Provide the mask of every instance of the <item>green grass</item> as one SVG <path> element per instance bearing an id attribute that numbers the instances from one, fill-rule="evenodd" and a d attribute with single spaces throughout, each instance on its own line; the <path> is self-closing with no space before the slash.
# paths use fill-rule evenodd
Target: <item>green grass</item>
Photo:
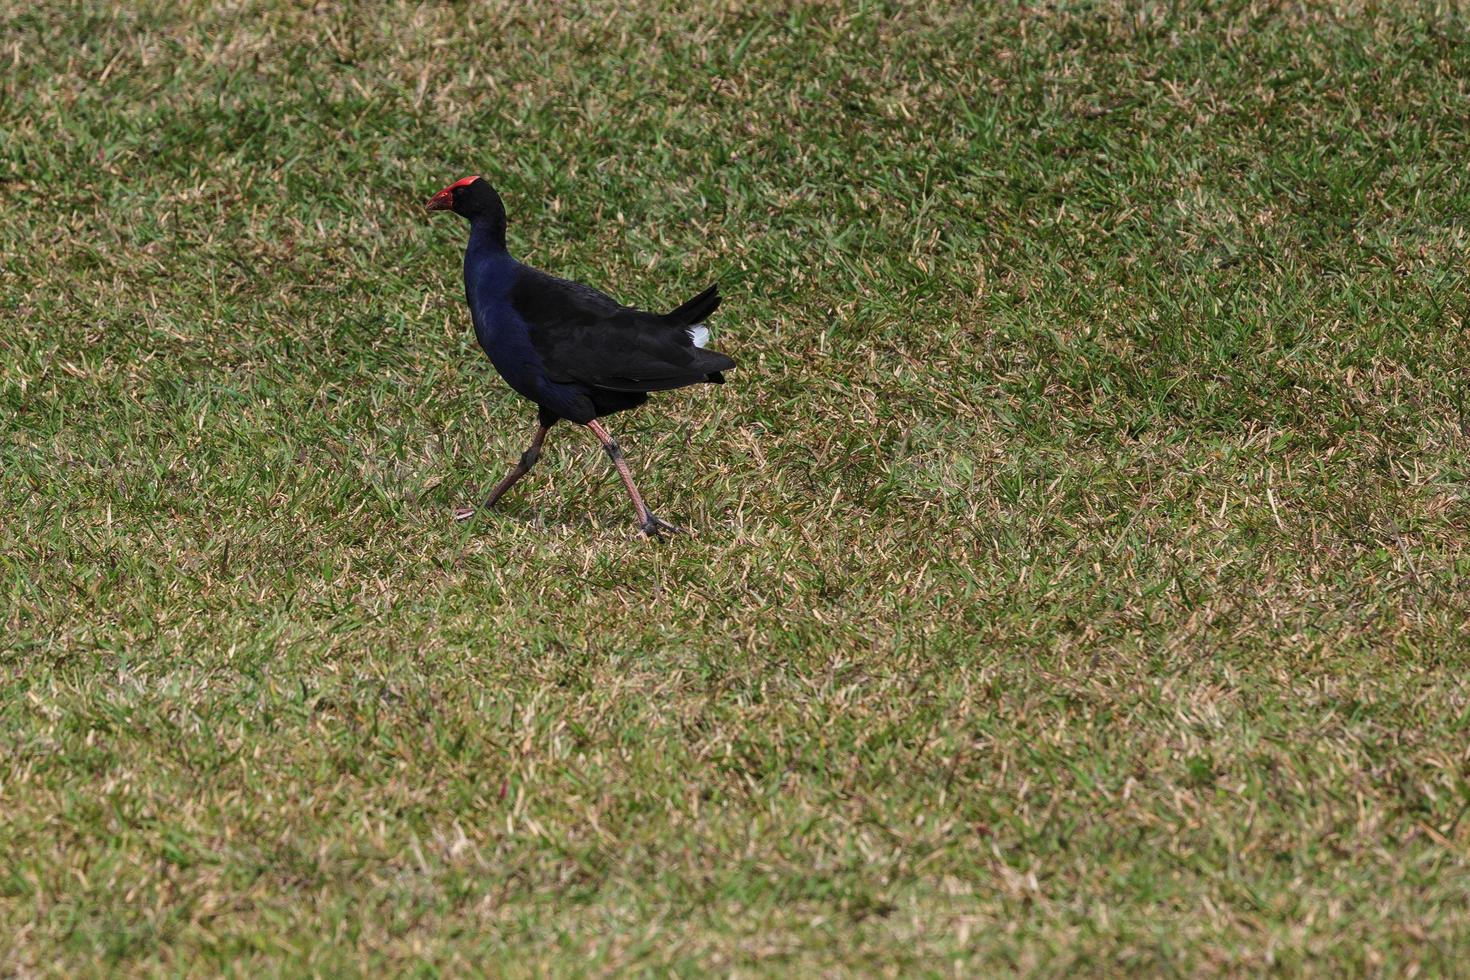
<path id="1" fill-rule="evenodd" d="M 777 15 L 726 4 L 511 5 L 69 4 L 0 6 L 0 854 L 0 974 L 771 973 L 1453 973 L 1470 960 L 1470 419 L 1467 415 L 1470 25 L 1451 4 L 789 4 Z M 517 255 L 640 304 L 671 306 L 716 279 L 726 293 L 714 340 L 741 363 L 728 386 L 668 394 L 612 423 L 655 510 L 694 532 L 661 546 L 639 540 L 623 492 L 590 434 L 558 426 L 540 466 L 494 513 L 460 526 L 449 515 L 504 473 L 532 432 L 534 412 L 506 389 L 473 344 L 459 282 L 462 223 L 420 210 L 433 190 L 475 171 L 503 190 Z"/>

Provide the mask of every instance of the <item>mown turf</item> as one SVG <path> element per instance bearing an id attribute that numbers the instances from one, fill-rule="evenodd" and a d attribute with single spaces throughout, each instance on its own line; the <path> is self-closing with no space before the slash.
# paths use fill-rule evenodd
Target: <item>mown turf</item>
<path id="1" fill-rule="evenodd" d="M 0 854 L 0 973 L 785 972 L 1459 972 L 1470 958 L 1469 427 L 1466 385 L 1470 28 L 1452 4 L 1175 3 L 690 5 L 68 4 L 0 5 Z M 494 516 L 451 522 L 522 450 L 534 420 L 474 348 L 458 280 L 463 227 L 420 211 L 429 193 L 472 171 L 502 188 L 518 255 L 641 304 L 670 306 L 717 279 L 726 294 L 714 341 L 741 362 L 725 388 L 673 393 L 613 425 L 656 509 L 695 532 L 660 547 L 637 539 L 623 492 L 587 433 L 557 428 L 541 464 Z"/>

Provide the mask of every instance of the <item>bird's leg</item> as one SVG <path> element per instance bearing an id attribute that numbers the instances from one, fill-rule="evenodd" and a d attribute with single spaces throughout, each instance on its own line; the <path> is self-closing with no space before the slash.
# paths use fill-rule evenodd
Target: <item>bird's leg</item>
<path id="1" fill-rule="evenodd" d="M 595 434 L 612 460 L 629 493 L 635 509 L 642 533 L 648 537 L 660 538 L 661 532 L 679 533 L 682 529 L 666 522 L 654 515 L 644 502 L 633 480 L 631 472 L 620 448 L 607 431 L 597 420 L 593 419 L 587 425 Z"/>
<path id="2" fill-rule="evenodd" d="M 543 424 L 539 426 L 528 449 L 524 452 L 508 474 L 494 487 L 482 505 L 486 509 L 493 507 L 501 496 L 506 492 L 533 467 L 539 457 L 549 427 Z M 475 513 L 476 507 L 464 507 L 456 510 L 455 520 L 466 520 Z"/>

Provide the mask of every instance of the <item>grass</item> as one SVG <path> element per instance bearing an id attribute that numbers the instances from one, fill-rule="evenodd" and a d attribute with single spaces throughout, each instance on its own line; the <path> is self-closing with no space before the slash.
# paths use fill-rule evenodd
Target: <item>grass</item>
<path id="1" fill-rule="evenodd" d="M 1470 26 L 1457 6 L 1425 3 L 794 3 L 760 12 L 729 4 L 96 4 L 0 6 L 0 854 L 0 973 L 15 974 L 913 973 L 1459 973 L 1470 954 L 1469 423 L 1466 405 Z M 563 425 L 500 512 L 460 526 L 448 518 L 515 460 L 534 422 L 474 348 L 458 280 L 463 227 L 420 211 L 429 193 L 472 171 L 501 187 L 520 257 L 654 307 L 722 282 L 714 341 L 741 363 L 726 387 L 674 393 L 612 424 L 656 510 L 695 532 L 661 546 L 644 542 L 596 441 Z"/>

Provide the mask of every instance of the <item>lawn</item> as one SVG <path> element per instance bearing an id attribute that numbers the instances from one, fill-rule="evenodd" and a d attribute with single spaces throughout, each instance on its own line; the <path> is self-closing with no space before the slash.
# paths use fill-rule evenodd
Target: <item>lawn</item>
<path id="1" fill-rule="evenodd" d="M 1449 3 L 1042 3 L 532 4 L 42 3 L 0 5 L 0 932 L 0 975 L 787 973 L 791 974 L 1454 973 L 1470 960 L 1470 336 L 1470 21 Z M 506 388 L 474 344 L 460 282 L 463 222 L 421 209 L 434 190 L 471 172 L 488 176 L 506 198 L 515 255 L 659 310 L 720 282 L 713 344 L 739 361 L 728 385 L 671 392 L 610 423 L 655 511 L 692 532 L 661 544 L 639 539 L 622 486 L 589 432 L 557 426 L 537 469 L 492 512 L 460 525 L 450 515 L 501 476 L 529 441 L 535 411 Z"/>

